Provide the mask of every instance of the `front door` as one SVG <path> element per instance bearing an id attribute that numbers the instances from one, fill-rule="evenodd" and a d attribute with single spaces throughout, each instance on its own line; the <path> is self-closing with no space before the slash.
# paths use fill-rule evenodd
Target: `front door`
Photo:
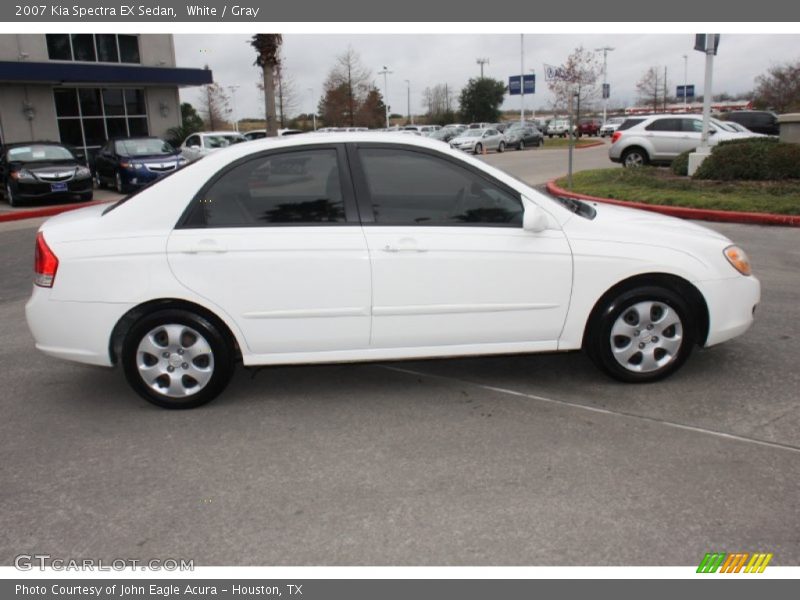
<path id="1" fill-rule="evenodd" d="M 360 145 L 350 153 L 357 167 L 357 191 L 372 263 L 373 290 L 371 347 L 386 348 L 534 343 L 555 348 L 566 316 L 571 289 L 572 266 L 571 251 L 561 230 L 550 230 L 537 234 L 522 230 L 523 207 L 518 193 L 474 168 L 465 167 L 459 160 L 434 151 L 398 146 Z"/>

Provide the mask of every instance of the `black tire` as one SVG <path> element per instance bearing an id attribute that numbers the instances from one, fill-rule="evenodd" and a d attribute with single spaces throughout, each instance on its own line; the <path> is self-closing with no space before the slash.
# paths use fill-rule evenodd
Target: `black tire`
<path id="1" fill-rule="evenodd" d="M 683 297 L 666 288 L 655 286 L 644 286 L 624 291 L 603 301 L 589 322 L 585 338 L 585 349 L 592 360 L 599 368 L 615 379 L 631 383 L 645 383 L 663 379 L 678 370 L 691 353 L 696 341 L 696 330 L 694 316 Z M 647 307 L 651 303 L 652 324 L 648 319 L 634 321 L 642 307 Z M 612 331 L 617 324 L 621 325 L 621 335 L 613 335 Z M 677 314 L 678 325 L 666 326 L 674 319 Z M 656 363 L 650 369 L 644 370 L 647 364 Z M 664 349 L 664 345 L 673 346 L 669 352 Z M 671 311 L 666 313 L 664 307 Z M 615 348 L 619 356 L 615 356 Z"/>
<path id="2" fill-rule="evenodd" d="M 499 153 L 503 153 L 505 150 L 505 142 L 503 142 L 501 141 L 498 145 L 497 152 Z"/>
<path id="3" fill-rule="evenodd" d="M 211 401 L 224 390 L 233 375 L 235 354 L 231 340 L 211 321 L 186 310 L 174 309 L 163 309 L 144 316 L 131 327 L 123 342 L 121 360 L 127 381 L 136 392 L 146 400 L 160 407 L 170 409 L 186 409 L 198 407 Z M 163 342 L 167 345 L 156 344 L 150 347 L 164 350 L 169 356 L 162 355 L 153 363 L 154 354 L 140 351 L 140 344 L 155 331 L 172 325 L 185 329 L 179 335 L 179 344 L 168 344 L 169 337 L 165 330 Z M 211 353 L 199 351 L 191 360 L 191 368 L 187 370 L 188 362 L 181 364 L 177 361 L 186 360 L 186 352 L 199 342 L 197 336 L 191 342 L 194 332 L 207 343 Z M 158 390 L 166 387 L 167 381 L 176 381 L 179 376 L 182 390 L 190 390 L 187 395 L 176 397 Z M 193 371 L 210 373 L 210 378 L 201 385 L 191 378 Z M 151 374 L 154 378 L 148 385 L 140 369 L 153 368 Z M 179 375 L 162 373 L 157 376 L 162 363 Z M 191 392 L 191 388 L 199 386 L 199 390 Z"/>
<path id="4" fill-rule="evenodd" d="M 524 140 L 520 140 L 518 144 L 517 149 L 519 151 L 521 151 L 525 149 L 525 145 Z"/>
<path id="5" fill-rule="evenodd" d="M 537 145 L 538 147 L 542 147 L 544 144 L 544 138 L 542 137 L 538 139 L 538 143 Z"/>
<path id="6" fill-rule="evenodd" d="M 124 194 L 126 190 L 124 183 L 122 181 L 121 175 L 118 171 L 115 175 L 115 189 L 117 193 Z"/>
<path id="7" fill-rule="evenodd" d="M 646 151 L 639 147 L 631 147 L 624 151 L 621 157 L 621 161 L 624 167 L 629 168 L 636 168 L 648 165 L 650 161 Z"/>
<path id="8" fill-rule="evenodd" d="M 102 189 L 106 187 L 106 186 L 101 177 L 98 171 L 96 171 L 94 177 L 94 185 L 97 190 Z"/>
<path id="9" fill-rule="evenodd" d="M 7 182 L 5 190 L 6 199 L 10 207 L 16 207 L 20 205 L 20 201 L 16 196 L 10 184 Z"/>
<path id="10" fill-rule="evenodd" d="M 477 143 L 474 148 L 474 153 L 475 155 L 482 154 L 482 144 L 478 143 Z"/>

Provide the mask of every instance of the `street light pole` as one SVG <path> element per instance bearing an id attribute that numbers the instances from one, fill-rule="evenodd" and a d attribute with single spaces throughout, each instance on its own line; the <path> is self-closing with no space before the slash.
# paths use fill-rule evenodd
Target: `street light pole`
<path id="1" fill-rule="evenodd" d="M 688 55 L 684 54 L 683 56 L 684 62 L 684 96 L 683 100 L 684 108 L 684 112 L 687 112 L 688 108 L 687 107 L 687 85 Z"/>
<path id="2" fill-rule="evenodd" d="M 489 59 L 487 58 L 478 58 L 477 60 L 476 58 L 476 63 L 480 65 L 480 69 L 481 73 L 480 78 L 483 79 L 484 77 L 484 65 L 489 63 Z"/>
<path id="3" fill-rule="evenodd" d="M 234 131 L 239 132 L 237 116 L 236 99 L 236 91 L 241 85 L 228 85 L 227 88 L 231 90 L 233 105 L 233 116 L 234 124 L 233 122 Z"/>
<path id="4" fill-rule="evenodd" d="M 603 51 L 603 90 L 605 91 L 607 83 L 607 53 L 614 50 L 614 47 L 605 47 L 596 49 L 596 53 L 597 52 Z M 608 97 L 604 97 L 603 114 L 603 123 L 605 123 L 607 119 L 607 115 Z"/>
<path id="5" fill-rule="evenodd" d="M 524 97 L 525 97 L 524 88 L 524 34 L 520 34 L 520 86 L 521 104 L 520 125 L 524 125 L 525 115 L 525 110 Z"/>
<path id="6" fill-rule="evenodd" d="M 384 96 L 385 112 L 386 128 L 389 129 L 390 125 L 389 116 L 388 93 L 388 74 L 392 74 L 393 72 L 388 70 L 388 69 L 385 65 L 382 70 L 377 73 L 384 75 Z"/>
<path id="7" fill-rule="evenodd" d="M 313 129 L 315 132 L 317 128 L 316 121 L 316 109 L 314 106 L 314 89 L 312 88 L 308 88 L 308 90 L 311 94 L 312 104 L 312 119 Z"/>
<path id="8" fill-rule="evenodd" d="M 407 116 L 408 116 L 407 120 L 408 120 L 410 124 L 413 124 L 413 120 L 411 115 L 410 102 L 410 80 L 405 79 L 407 80 L 403 80 L 407 83 Z"/>

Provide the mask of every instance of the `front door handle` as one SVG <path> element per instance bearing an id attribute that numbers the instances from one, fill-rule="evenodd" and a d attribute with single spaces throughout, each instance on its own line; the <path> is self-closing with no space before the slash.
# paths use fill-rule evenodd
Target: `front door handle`
<path id="1" fill-rule="evenodd" d="M 188 247 L 184 252 L 189 254 L 210 253 L 219 254 L 227 252 L 227 248 L 218 243 L 216 240 L 210 239 L 202 239 Z"/>
<path id="2" fill-rule="evenodd" d="M 388 244 L 384 245 L 383 251 L 391 253 L 407 252 L 422 253 L 427 252 L 427 249 L 419 248 L 415 240 L 406 238 L 398 241 L 396 245 Z"/>

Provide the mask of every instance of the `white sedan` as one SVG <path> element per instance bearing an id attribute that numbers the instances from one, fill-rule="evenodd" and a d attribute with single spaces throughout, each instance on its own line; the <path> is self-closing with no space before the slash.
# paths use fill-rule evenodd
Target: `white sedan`
<path id="1" fill-rule="evenodd" d="M 88 207 L 51 218 L 41 228 L 36 238 L 35 284 L 25 312 L 38 349 L 54 357 L 103 366 L 120 365 L 132 387 L 148 401 L 167 408 L 188 408 L 206 403 L 224 390 L 239 360 L 248 366 L 585 350 L 600 368 L 619 380 L 648 383 L 678 370 L 695 345 L 712 346 L 743 333 L 751 325 L 761 292 L 744 251 L 716 232 L 691 223 L 646 212 L 548 197 L 492 166 L 427 138 L 387 133 L 332 133 L 260 140 L 224 148 L 115 204 Z"/>
<path id="2" fill-rule="evenodd" d="M 238 133 L 230 131 L 218 131 L 216 132 L 204 132 L 192 134 L 185 139 L 180 148 L 181 153 L 187 161 L 194 161 L 204 157 L 211 153 L 231 145 L 247 141 L 247 138 Z"/>

